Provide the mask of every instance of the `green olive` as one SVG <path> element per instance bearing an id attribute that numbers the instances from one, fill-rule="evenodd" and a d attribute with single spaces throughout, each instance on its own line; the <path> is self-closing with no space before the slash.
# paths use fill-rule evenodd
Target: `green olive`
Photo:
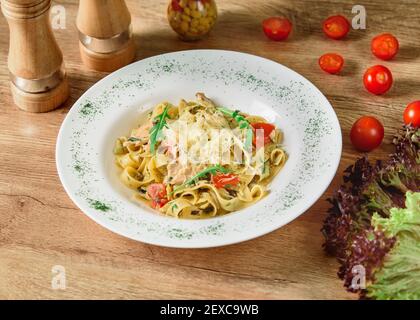
<path id="1" fill-rule="evenodd" d="M 217 18 L 217 8 L 214 0 L 181 0 L 175 3 L 171 1 L 168 7 L 168 20 L 173 30 L 178 33 L 181 38 L 185 40 L 195 40 L 200 39 L 209 33 L 214 26 Z"/>

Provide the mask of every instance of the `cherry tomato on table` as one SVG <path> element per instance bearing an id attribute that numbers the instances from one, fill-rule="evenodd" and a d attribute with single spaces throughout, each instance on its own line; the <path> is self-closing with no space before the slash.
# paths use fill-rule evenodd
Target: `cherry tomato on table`
<path id="1" fill-rule="evenodd" d="M 229 185 L 230 186 L 235 186 L 239 184 L 239 179 L 236 175 L 228 173 L 229 174 L 218 173 L 217 175 L 213 175 L 212 178 L 212 182 L 215 186 L 217 188 L 222 188 Z"/>
<path id="2" fill-rule="evenodd" d="M 262 23 L 264 32 L 267 37 L 272 40 L 277 41 L 283 40 L 287 39 L 292 29 L 292 23 L 287 18 L 281 17 L 270 17 L 272 18 L 265 19 Z"/>
<path id="3" fill-rule="evenodd" d="M 152 200 L 151 206 L 154 208 L 160 208 L 166 204 L 169 201 L 167 197 L 167 193 L 165 184 L 159 183 L 155 183 L 150 185 L 149 185 L 147 189 L 147 194 L 149 195 Z"/>
<path id="4" fill-rule="evenodd" d="M 386 93 L 391 87 L 393 83 L 393 79 L 391 71 L 386 67 L 381 65 L 377 65 L 367 69 L 364 75 L 363 81 L 365 86 L 368 91 L 374 94 L 379 95 Z"/>
<path id="5" fill-rule="evenodd" d="M 328 73 L 332 74 L 336 74 L 342 70 L 344 64 L 344 60 L 342 56 L 334 53 L 329 53 L 322 55 L 319 59 L 319 64 L 322 70 Z"/>
<path id="6" fill-rule="evenodd" d="M 405 124 L 409 125 L 410 124 L 414 127 L 420 127 L 420 99 L 419 101 L 415 101 L 407 105 L 407 106 L 404 112 L 404 120 Z"/>
<path id="7" fill-rule="evenodd" d="M 383 139 L 384 135 L 384 128 L 380 121 L 373 117 L 369 116 L 363 116 L 356 121 L 353 125 L 351 129 L 350 136 L 351 141 L 353 145 L 357 150 L 367 152 L 372 150 L 378 147 L 381 143 Z"/>
<path id="8" fill-rule="evenodd" d="M 261 122 L 262 123 L 251 123 L 251 125 L 254 129 L 253 140 L 253 144 L 256 145 L 257 143 L 257 137 L 256 130 L 261 129 L 259 130 L 263 130 L 263 139 L 264 145 L 270 142 L 271 140 L 269 136 L 275 128 L 275 126 L 269 123 L 265 123 Z"/>
<path id="9" fill-rule="evenodd" d="M 371 50 L 374 55 L 380 59 L 387 60 L 391 59 L 398 53 L 399 47 L 399 43 L 396 37 L 389 33 L 384 33 L 373 38 L 371 44 Z"/>
<path id="10" fill-rule="evenodd" d="M 337 15 L 336 16 L 332 16 L 326 19 L 323 23 L 323 30 L 326 35 L 331 38 L 334 39 L 338 40 L 343 38 L 347 35 L 350 30 L 350 24 L 345 16 Z"/>

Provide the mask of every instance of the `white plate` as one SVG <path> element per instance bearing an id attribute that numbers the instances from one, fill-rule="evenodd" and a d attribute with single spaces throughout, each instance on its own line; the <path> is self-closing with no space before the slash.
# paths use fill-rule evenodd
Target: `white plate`
<path id="1" fill-rule="evenodd" d="M 255 56 L 236 52 L 216 50 L 192 50 L 159 55 L 132 64 L 109 75 L 90 88 L 73 106 L 62 125 L 57 141 L 56 156 L 58 172 L 62 183 L 69 196 L 82 211 L 96 222 L 114 232 L 132 239 L 161 246 L 189 248 L 213 247 L 236 243 L 257 237 L 272 231 L 288 223 L 307 210 L 323 193 L 333 178 L 340 160 L 342 144 L 339 122 L 329 102 L 314 85 L 297 73 L 275 62 Z M 270 194 L 262 200 L 248 208 L 224 216 L 201 220 L 183 220 L 161 215 L 132 199 L 133 191 L 127 188 L 119 181 L 112 151 L 115 139 L 120 136 L 128 134 L 131 128 L 137 126 L 142 115 L 156 104 L 165 100 L 177 103 L 181 98 L 194 99 L 195 92 L 203 92 L 218 104 L 265 117 L 268 121 L 273 122 L 284 132 L 285 139 L 284 144 L 289 157 L 285 166 L 270 185 Z"/>

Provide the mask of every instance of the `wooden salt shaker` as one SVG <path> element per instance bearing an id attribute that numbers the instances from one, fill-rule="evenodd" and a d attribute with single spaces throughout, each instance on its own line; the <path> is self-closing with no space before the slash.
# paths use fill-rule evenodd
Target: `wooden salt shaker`
<path id="1" fill-rule="evenodd" d="M 135 47 L 131 32 L 131 17 L 124 0 L 80 0 L 77 18 L 77 27 L 79 31 L 79 46 L 83 63 L 89 68 L 100 71 L 110 72 L 120 68 L 132 62 L 135 56 Z"/>
<path id="2" fill-rule="evenodd" d="M 69 96 L 69 88 L 63 64 L 62 54 L 56 42 L 50 25 L 49 12 L 51 0 L 1 0 L 1 7 L 10 27 L 10 41 L 8 63 L 11 80 L 11 90 L 15 104 L 23 110 L 31 112 L 46 112 L 54 109 L 61 105 Z"/>

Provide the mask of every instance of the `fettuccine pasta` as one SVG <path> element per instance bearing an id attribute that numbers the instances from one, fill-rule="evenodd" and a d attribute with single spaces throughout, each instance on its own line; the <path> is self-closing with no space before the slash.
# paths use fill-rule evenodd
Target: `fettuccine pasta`
<path id="1" fill-rule="evenodd" d="M 239 210 L 260 200 L 268 193 L 267 185 L 284 165 L 288 157 L 282 145 L 283 136 L 281 131 L 261 117 L 247 114 L 217 106 L 202 93 L 196 93 L 197 101 L 182 101 L 177 105 L 166 102 L 157 105 L 149 114 L 147 121 L 131 131 L 130 135 L 117 138 L 114 149 L 116 163 L 120 169 L 120 180 L 128 187 L 136 191 L 134 198 L 146 203 L 163 214 L 174 217 L 194 219 L 212 217 Z"/>

